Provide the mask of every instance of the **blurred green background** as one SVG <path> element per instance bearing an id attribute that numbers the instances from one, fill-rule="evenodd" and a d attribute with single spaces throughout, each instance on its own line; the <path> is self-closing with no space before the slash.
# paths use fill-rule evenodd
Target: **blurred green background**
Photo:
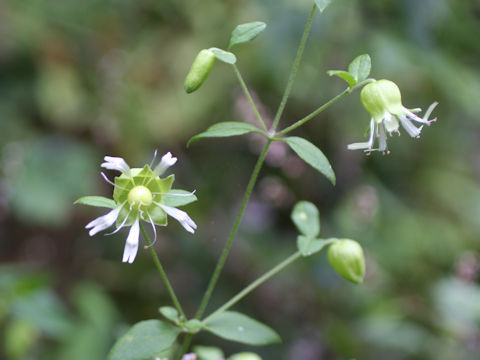
<path id="1" fill-rule="evenodd" d="M 218 62 L 208 80 L 198 92 L 187 96 L 183 90 L 183 79 L 197 51 L 210 46 L 226 47 L 231 30 L 239 23 L 262 20 L 269 25 L 257 40 L 235 50 L 240 68 L 267 120 L 276 111 L 312 1 L 302 0 L 189 1 L 183 0 L 65 0 L 61 1 L 3 0 L 0 4 L 0 359 L 102 360 L 116 338 L 135 322 L 159 317 L 157 308 L 170 302 L 147 252 L 140 250 L 134 265 L 120 263 L 126 233 L 90 238 L 83 226 L 103 210 L 71 205 L 80 195 L 111 195 L 112 188 L 101 180 L 99 166 L 104 155 L 123 156 L 133 167 L 149 163 L 155 148 L 162 154 L 170 150 L 179 160 L 174 169 L 178 188 L 197 190 L 199 201 L 185 208 L 200 227 L 193 237 L 174 222 L 162 230 L 155 247 L 188 314 L 193 314 L 228 234 L 262 142 L 254 137 L 202 141 L 185 148 L 188 138 L 219 121 L 255 121 L 229 66 Z M 355 238 L 366 249 L 368 274 L 364 286 L 352 286 L 334 273 L 323 255 L 302 260 L 254 292 L 234 309 L 246 312 L 277 329 L 285 342 L 257 350 L 266 359 L 310 360 L 329 359 L 403 359 L 468 360 L 480 358 L 480 288 L 478 281 L 480 262 L 480 41 L 480 2 L 451 0 L 336 0 L 321 17 L 317 12 L 294 90 L 281 122 L 281 128 L 304 116 L 345 88 L 343 81 L 326 76 L 326 69 L 344 69 L 355 56 L 368 52 L 372 57 L 374 78 L 389 78 L 401 86 L 404 106 L 425 108 L 436 99 L 440 104 L 435 111 L 438 122 L 424 130 L 420 141 L 405 135 L 390 139 L 390 156 L 347 151 L 346 144 L 361 140 L 369 119 L 355 92 L 295 133 L 317 144 L 331 160 L 339 182 L 335 188 L 280 144 L 273 147 L 250 202 L 236 242 L 209 309 L 224 302 L 244 286 L 295 250 L 296 231 L 288 216 L 296 200 L 311 200 L 321 209 L 322 235 Z M 249 348 L 202 334 L 195 343 L 221 346 L 227 354 Z"/>

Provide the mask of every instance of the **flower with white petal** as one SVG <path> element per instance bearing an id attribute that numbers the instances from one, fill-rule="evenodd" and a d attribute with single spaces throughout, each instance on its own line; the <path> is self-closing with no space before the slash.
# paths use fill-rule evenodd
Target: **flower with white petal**
<path id="1" fill-rule="evenodd" d="M 387 142 L 387 132 L 390 136 L 394 132 L 400 134 L 399 130 L 400 124 L 411 137 L 418 138 L 424 125 L 428 126 L 437 119 L 429 119 L 430 115 L 438 103 L 431 104 L 422 118 L 416 115 L 421 109 L 417 109 L 409 110 L 402 105 L 400 91 L 397 85 L 391 81 L 387 80 L 378 80 L 365 86 L 362 90 L 361 95 L 361 100 L 364 107 L 371 114 L 369 140 L 366 142 L 353 143 L 348 145 L 348 150 L 363 150 L 368 153 L 372 151 L 380 151 L 388 153 Z M 378 139 L 378 147 L 374 148 L 375 139 Z M 414 122 L 422 124 L 421 126 L 417 127 Z"/>
<path id="2" fill-rule="evenodd" d="M 97 197 L 86 197 L 79 199 L 79 203 L 96 206 L 105 206 L 113 208 L 110 212 L 88 223 L 86 227 L 89 231 L 90 237 L 110 227 L 115 224 L 114 233 L 127 226 L 131 226 L 125 245 L 122 261 L 132 263 L 138 252 L 141 221 L 148 222 L 152 227 L 156 238 L 156 225 L 167 226 L 167 215 L 175 219 L 189 232 L 193 234 L 197 226 L 187 213 L 175 207 L 185 205 L 196 200 L 194 194 L 181 190 L 173 190 L 172 186 L 174 179 L 174 174 L 164 178 L 160 177 L 168 168 L 176 163 L 177 159 L 169 152 L 162 157 L 158 165 L 152 170 L 150 165 L 146 165 L 142 168 L 130 168 L 123 158 L 106 156 L 101 166 L 107 169 L 122 172 L 112 182 L 102 173 L 103 178 L 114 186 L 113 200 Z"/>

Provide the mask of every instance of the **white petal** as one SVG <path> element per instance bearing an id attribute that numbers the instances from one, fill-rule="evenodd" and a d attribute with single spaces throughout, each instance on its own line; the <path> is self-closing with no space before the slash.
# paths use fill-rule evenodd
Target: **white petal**
<path id="1" fill-rule="evenodd" d="M 382 123 L 379 127 L 378 135 L 379 137 L 379 146 L 378 150 L 382 152 L 383 152 L 389 149 L 387 149 L 387 138 L 385 128 L 383 124 Z"/>
<path id="2" fill-rule="evenodd" d="M 422 126 L 419 128 L 417 128 L 406 116 L 400 115 L 399 118 L 403 127 L 408 133 L 411 137 L 418 137 L 420 134 L 423 126 Z"/>
<path id="3" fill-rule="evenodd" d="M 91 228 L 88 235 L 92 236 L 101 231 L 104 230 L 114 224 L 118 217 L 121 210 L 123 206 L 123 204 L 122 204 L 105 215 L 102 216 L 95 219 L 86 225 L 87 230 Z"/>
<path id="4" fill-rule="evenodd" d="M 155 167 L 154 172 L 155 175 L 158 176 L 162 175 L 168 168 L 176 163 L 177 159 L 178 158 L 171 156 L 173 155 L 169 152 L 163 156 L 159 164 Z"/>
<path id="5" fill-rule="evenodd" d="M 193 234 L 197 226 L 193 220 L 189 217 L 187 213 L 183 211 L 176 208 L 157 203 L 156 204 L 158 205 L 169 215 L 178 221 L 179 221 L 182 226 L 189 232 Z"/>
<path id="6" fill-rule="evenodd" d="M 372 118 L 370 122 L 370 133 L 368 142 L 362 142 L 349 144 L 346 149 L 353 150 L 367 149 L 371 150 L 373 146 L 375 133 L 375 122 L 373 118 Z"/>
<path id="7" fill-rule="evenodd" d="M 128 176 L 130 176 L 130 168 L 124 159 L 120 157 L 115 157 L 105 156 L 104 158 L 105 162 L 101 164 L 101 167 L 103 167 L 110 170 L 116 170 L 121 172 Z"/>
<path id="8" fill-rule="evenodd" d="M 388 113 L 385 113 L 384 118 L 385 129 L 391 134 L 393 132 L 398 131 L 399 125 L 397 118 L 390 113 L 386 112 Z"/>
<path id="9" fill-rule="evenodd" d="M 130 230 L 127 238 L 124 250 L 122 261 L 123 262 L 133 263 L 138 251 L 139 241 L 139 231 L 140 233 L 139 224 L 139 218 L 137 218 Z"/>
<path id="10" fill-rule="evenodd" d="M 370 143 L 368 142 L 358 142 L 360 143 L 356 143 L 348 144 L 347 147 L 348 150 L 357 150 L 366 149 L 370 149 Z"/>
<path id="11" fill-rule="evenodd" d="M 422 118 L 421 118 L 413 113 L 414 112 L 407 110 L 409 109 L 404 109 L 407 117 L 412 120 L 421 123 L 428 125 L 430 125 L 431 122 L 435 122 L 436 120 L 437 119 L 428 120 L 429 116 L 430 116 L 434 109 L 438 104 L 438 102 L 433 102 L 429 107 Z"/>

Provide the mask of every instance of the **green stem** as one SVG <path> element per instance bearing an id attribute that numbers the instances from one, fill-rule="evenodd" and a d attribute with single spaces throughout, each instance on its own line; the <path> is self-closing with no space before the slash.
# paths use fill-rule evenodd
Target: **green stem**
<path id="1" fill-rule="evenodd" d="M 267 131 L 267 128 L 264 121 L 257 108 L 253 100 L 246 84 L 238 68 L 235 64 L 232 64 L 235 73 L 244 93 L 252 108 L 260 124 L 265 132 Z"/>
<path id="2" fill-rule="evenodd" d="M 217 281 L 222 270 L 239 227 L 245 209 L 255 184 L 264 161 L 269 148 L 273 140 L 268 139 L 261 154 L 258 159 L 247 186 L 239 211 L 237 215 L 231 232 L 216 266 L 216 267 L 203 298 L 195 317 L 200 320 L 209 301 Z"/>
<path id="3" fill-rule="evenodd" d="M 235 220 L 233 227 L 222 253 L 218 261 L 215 269 L 195 317 L 196 319 L 200 319 L 203 314 L 212 294 L 227 257 L 240 224 L 245 209 L 252 192 L 262 166 L 269 148 L 273 140 L 272 139 L 268 139 L 258 159 L 247 186 L 240 208 Z M 188 334 L 184 340 L 177 358 L 180 359 L 183 354 L 185 354 L 189 347 L 193 336 L 192 334 Z"/>
<path id="4" fill-rule="evenodd" d="M 159 272 L 174 305 L 180 315 L 185 318 L 185 315 L 181 306 L 170 283 L 158 257 L 153 247 L 148 235 L 145 230 L 143 225 L 140 221 L 140 228 L 143 236 L 148 246 L 148 248 L 152 256 L 154 262 Z"/>
<path id="5" fill-rule="evenodd" d="M 272 269 L 264 274 L 241 291 L 217 310 L 208 316 L 202 321 L 206 322 L 212 319 L 220 314 L 234 305 L 243 298 L 260 285 L 275 275 L 289 265 L 303 256 L 299 251 L 297 251 Z"/>
<path id="6" fill-rule="evenodd" d="M 286 134 L 297 128 L 313 118 L 330 106 L 339 100 L 343 97 L 350 92 L 350 88 L 347 88 L 341 93 L 327 102 L 316 110 L 311 113 L 295 123 L 277 133 L 276 136 L 281 136 Z"/>
<path id="7" fill-rule="evenodd" d="M 287 85 L 280 104 L 276 114 L 271 128 L 271 132 L 275 131 L 278 125 L 280 118 L 283 113 L 284 109 L 293 86 L 294 81 L 296 76 L 303 53 L 304 49 L 310 30 L 313 18 L 316 11 L 316 4 L 314 4 L 311 11 L 300 43 L 288 81 Z"/>

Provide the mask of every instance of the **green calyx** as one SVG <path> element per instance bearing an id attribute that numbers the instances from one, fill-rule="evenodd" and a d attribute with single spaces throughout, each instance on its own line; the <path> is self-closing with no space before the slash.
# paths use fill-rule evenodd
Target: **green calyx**
<path id="1" fill-rule="evenodd" d="M 346 279 L 356 284 L 362 284 L 365 273 L 365 261 L 362 247 L 356 241 L 348 239 L 341 239 L 331 244 L 328 250 L 328 260 L 330 264 L 337 272 L 339 274 Z"/>
<path id="2" fill-rule="evenodd" d="M 158 205 L 162 203 L 163 198 L 171 189 L 174 179 L 174 174 L 162 179 L 154 173 L 147 164 L 144 168 L 132 168 L 130 176 L 123 174 L 115 178 L 115 186 L 113 194 L 113 199 L 117 205 L 124 205 L 117 220 L 117 228 L 120 224 L 131 225 L 138 217 L 147 222 L 152 222 L 158 225 L 163 226 L 167 225 L 167 215 L 163 209 Z"/>
<path id="3" fill-rule="evenodd" d="M 362 89 L 360 97 L 363 105 L 377 123 L 381 122 L 384 118 L 386 113 L 390 113 L 396 115 L 400 115 L 404 112 L 401 100 L 401 94 L 397 85 L 391 81 L 383 79 L 368 84 Z"/>

